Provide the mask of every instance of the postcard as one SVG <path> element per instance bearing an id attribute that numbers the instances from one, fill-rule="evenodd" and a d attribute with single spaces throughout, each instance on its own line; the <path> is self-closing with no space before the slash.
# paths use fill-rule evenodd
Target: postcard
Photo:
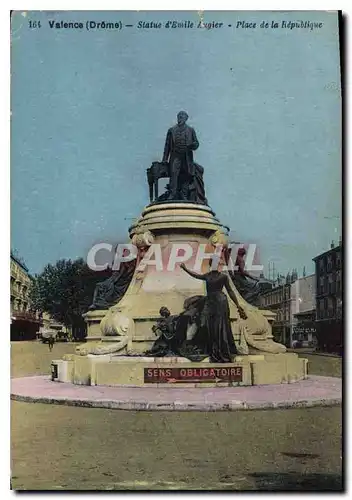
<path id="1" fill-rule="evenodd" d="M 342 259 L 342 70 L 341 66 L 342 16 L 334 11 L 12 11 L 11 16 L 11 393 L 11 488 L 17 490 L 83 491 L 130 490 L 334 491 L 343 489 L 341 437 L 343 326 Z"/>

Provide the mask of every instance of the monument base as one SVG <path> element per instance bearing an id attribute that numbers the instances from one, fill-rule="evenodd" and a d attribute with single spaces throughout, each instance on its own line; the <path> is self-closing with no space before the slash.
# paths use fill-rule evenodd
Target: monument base
<path id="1" fill-rule="evenodd" d="M 186 358 L 176 357 L 153 357 L 135 356 L 93 355 L 81 356 L 72 354 L 64 356 L 63 360 L 52 360 L 52 380 L 60 382 L 67 382 L 79 385 L 110 386 L 159 387 L 218 387 L 241 386 L 292 383 L 307 378 L 307 359 L 300 358 L 294 353 L 283 354 L 261 354 L 242 356 L 236 356 L 233 363 L 210 363 L 208 358 L 201 362 L 192 362 Z"/>
<path id="2" fill-rule="evenodd" d="M 102 320 L 105 316 L 108 310 L 92 310 L 94 311 L 89 311 L 82 316 L 87 324 L 87 334 L 86 341 L 95 341 L 100 340 L 102 335 L 100 325 Z"/>

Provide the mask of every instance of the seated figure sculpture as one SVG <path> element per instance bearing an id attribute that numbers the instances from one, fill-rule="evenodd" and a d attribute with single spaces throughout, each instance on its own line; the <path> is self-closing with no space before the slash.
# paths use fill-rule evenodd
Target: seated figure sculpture
<path id="1" fill-rule="evenodd" d="M 94 292 L 93 301 L 88 310 L 93 310 L 97 309 L 101 310 L 105 310 L 118 302 L 124 295 L 132 279 L 136 264 L 136 259 L 131 261 L 121 263 L 120 269 L 113 272 L 112 276 L 105 280 L 97 284 Z"/>
<path id="2" fill-rule="evenodd" d="M 239 248 L 235 263 L 236 269 L 232 271 L 229 271 L 229 275 L 235 286 L 238 291 L 241 295 L 246 301 L 248 303 L 252 305 L 259 306 L 259 299 L 263 289 L 266 286 L 271 283 L 269 281 L 252 275 L 246 271 L 245 266 L 245 260 L 246 250 L 243 248 Z"/>
<path id="3" fill-rule="evenodd" d="M 257 305 L 258 300 L 260 292 L 259 279 L 256 277 L 248 273 L 245 269 L 245 262 L 244 258 L 246 254 L 246 250 L 243 248 L 239 248 L 235 263 L 237 269 L 228 272 L 236 288 L 243 298 L 249 303 L 253 305 Z"/>
<path id="4" fill-rule="evenodd" d="M 177 320 L 178 316 L 172 315 L 167 307 L 164 306 L 159 309 L 160 317 L 152 328 L 154 333 L 159 336 L 150 350 L 146 351 L 145 355 L 162 356 L 177 356 L 180 342 L 178 340 L 176 333 Z"/>
<path id="5" fill-rule="evenodd" d="M 151 349 L 145 352 L 144 355 L 156 357 L 177 356 L 188 358 L 192 361 L 203 361 L 208 355 L 197 346 L 194 335 L 189 338 L 188 333 L 198 322 L 198 318 L 200 310 L 199 305 L 199 300 L 205 297 L 196 296 L 185 300 L 184 309 L 179 315 L 171 315 L 168 308 L 162 307 L 159 312 L 161 317 L 157 321 L 157 322 L 152 328 L 153 332 L 160 335 L 154 343 Z"/>

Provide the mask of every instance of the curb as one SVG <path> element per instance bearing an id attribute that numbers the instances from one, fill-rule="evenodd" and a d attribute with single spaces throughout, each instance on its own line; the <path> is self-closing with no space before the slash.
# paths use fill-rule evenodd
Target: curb
<path id="1" fill-rule="evenodd" d="M 213 403 L 204 404 L 183 402 L 171 403 L 154 403 L 122 401 L 94 401 L 69 399 L 47 398 L 16 395 L 11 394 L 11 400 L 23 402 L 49 404 L 90 408 L 99 408 L 134 411 L 203 411 L 207 412 L 218 411 L 264 410 L 287 409 L 297 409 L 319 407 L 331 407 L 341 405 L 341 399 L 337 398 L 295 401 L 297 402 L 286 401 L 275 403 L 271 402 L 259 403 L 232 402 L 228 403 Z"/>

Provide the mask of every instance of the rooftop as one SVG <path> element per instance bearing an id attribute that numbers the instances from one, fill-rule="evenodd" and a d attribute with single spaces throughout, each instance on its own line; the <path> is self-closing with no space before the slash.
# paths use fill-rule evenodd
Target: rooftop
<path id="1" fill-rule="evenodd" d="M 342 245 L 338 245 L 334 247 L 329 249 L 324 252 L 323 252 L 311 260 L 315 261 L 321 257 L 327 254 L 338 251 L 342 249 Z"/>
<path id="2" fill-rule="evenodd" d="M 29 273 L 29 270 L 22 259 L 21 258 L 16 256 L 11 252 L 11 259 L 17 263 L 22 269 L 28 273 Z"/>

